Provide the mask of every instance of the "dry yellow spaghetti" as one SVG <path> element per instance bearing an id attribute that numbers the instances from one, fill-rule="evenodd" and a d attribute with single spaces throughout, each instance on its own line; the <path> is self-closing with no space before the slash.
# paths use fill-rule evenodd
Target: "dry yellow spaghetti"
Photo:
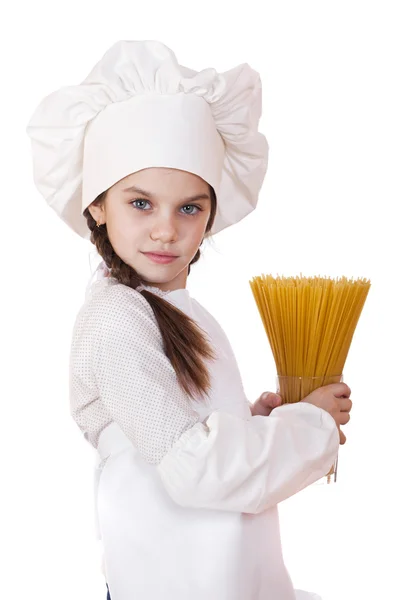
<path id="1" fill-rule="evenodd" d="M 366 278 L 348 279 L 344 276 L 335 280 L 327 277 L 273 277 L 269 274 L 255 277 L 249 282 L 269 341 L 276 365 L 280 391 L 284 402 L 297 402 L 318 387 L 340 380 L 353 336 L 371 284 Z"/>
<path id="2" fill-rule="evenodd" d="M 353 336 L 371 285 L 370 280 L 363 278 L 350 280 L 343 276 L 335 280 L 325 277 L 279 277 L 275 278 L 270 275 L 262 275 L 255 277 L 249 282 L 271 347 L 277 370 L 278 390 L 284 403 L 298 402 L 320 386 L 343 381 L 343 370 Z M 326 477 L 329 484 L 332 476 L 336 482 L 337 459 Z"/>

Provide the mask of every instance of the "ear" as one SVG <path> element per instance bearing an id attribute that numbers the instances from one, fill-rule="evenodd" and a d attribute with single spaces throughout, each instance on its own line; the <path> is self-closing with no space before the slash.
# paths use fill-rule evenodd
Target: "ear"
<path id="1" fill-rule="evenodd" d="M 106 222 L 105 221 L 104 210 L 103 206 L 100 206 L 95 204 L 91 204 L 88 208 L 89 211 L 91 215 L 96 222 L 100 221 L 100 223 Z"/>

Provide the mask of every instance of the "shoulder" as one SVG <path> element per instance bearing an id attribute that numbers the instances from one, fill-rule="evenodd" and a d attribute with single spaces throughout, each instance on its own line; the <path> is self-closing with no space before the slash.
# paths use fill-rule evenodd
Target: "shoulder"
<path id="1" fill-rule="evenodd" d="M 77 316 L 76 324 L 86 323 L 86 327 L 92 331 L 96 331 L 103 334 L 128 330 L 141 330 L 145 328 L 147 332 L 151 332 L 158 337 L 159 330 L 153 310 L 142 294 L 134 289 L 120 283 L 115 280 L 103 279 L 93 284 L 90 295 L 81 308 Z"/>
<path id="2" fill-rule="evenodd" d="M 88 310 L 101 310 L 104 306 L 108 310 L 115 307 L 121 309 L 130 310 L 134 309 L 143 311 L 152 312 L 151 308 L 147 301 L 141 293 L 130 287 L 120 283 L 113 279 L 101 280 L 95 284 L 91 297 L 87 303 Z"/>

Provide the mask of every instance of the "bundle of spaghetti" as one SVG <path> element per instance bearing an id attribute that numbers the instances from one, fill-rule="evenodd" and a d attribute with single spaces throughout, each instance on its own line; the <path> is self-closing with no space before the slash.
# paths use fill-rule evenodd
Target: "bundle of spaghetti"
<path id="1" fill-rule="evenodd" d="M 335 280 L 328 277 L 306 277 L 301 275 L 293 277 L 276 277 L 264 275 L 254 277 L 249 282 L 268 338 L 276 365 L 279 384 L 279 392 L 284 402 L 298 402 L 315 389 L 324 385 L 341 381 L 344 367 L 356 327 L 360 317 L 371 283 L 366 278 L 348 279 L 344 276 Z"/>

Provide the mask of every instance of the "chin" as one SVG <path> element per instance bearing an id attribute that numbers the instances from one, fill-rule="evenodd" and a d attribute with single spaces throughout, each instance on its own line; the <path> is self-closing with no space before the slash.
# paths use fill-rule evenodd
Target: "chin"
<path id="1" fill-rule="evenodd" d="M 154 269 L 154 274 L 148 271 L 141 273 L 138 272 L 139 276 L 143 281 L 147 281 L 155 283 L 167 283 L 172 280 L 178 277 L 179 273 L 171 272 L 165 272 L 164 274 L 160 274 L 159 270 Z"/>

